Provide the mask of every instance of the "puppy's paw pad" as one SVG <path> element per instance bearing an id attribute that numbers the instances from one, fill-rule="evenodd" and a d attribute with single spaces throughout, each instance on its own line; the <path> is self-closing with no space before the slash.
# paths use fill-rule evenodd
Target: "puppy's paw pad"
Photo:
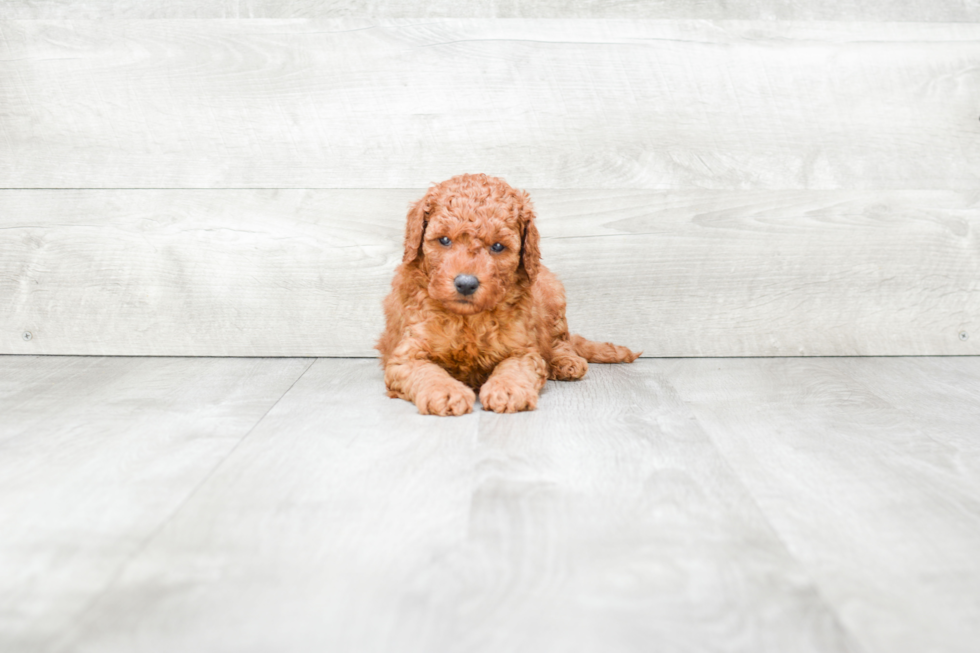
<path id="1" fill-rule="evenodd" d="M 484 409 L 500 413 L 508 413 L 535 410 L 538 397 L 538 392 L 534 389 L 517 386 L 508 386 L 504 384 L 489 382 L 481 389 L 480 399 Z"/>
<path id="2" fill-rule="evenodd" d="M 475 392 L 461 383 L 456 382 L 452 384 L 442 384 L 424 389 L 416 395 L 415 402 L 421 414 L 447 416 L 456 416 L 471 413 L 475 399 Z"/>

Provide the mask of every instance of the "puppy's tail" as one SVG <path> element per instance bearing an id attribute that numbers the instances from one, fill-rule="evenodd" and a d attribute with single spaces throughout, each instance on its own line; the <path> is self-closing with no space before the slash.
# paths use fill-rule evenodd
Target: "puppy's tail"
<path id="1" fill-rule="evenodd" d="M 570 336 L 570 341 L 576 353 L 591 363 L 613 363 L 632 362 L 638 358 L 642 352 L 633 352 L 627 348 L 609 343 L 601 343 L 588 340 L 581 336 L 574 334 Z"/>

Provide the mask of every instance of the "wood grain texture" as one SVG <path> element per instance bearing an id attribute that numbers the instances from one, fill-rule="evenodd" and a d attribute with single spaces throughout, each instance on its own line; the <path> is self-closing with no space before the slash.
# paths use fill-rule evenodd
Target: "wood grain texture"
<path id="1" fill-rule="evenodd" d="M 749 0 L 733 3 L 722 0 L 700 0 L 696 2 L 681 0 L 587 0 L 571 4 L 557 0 L 539 0 L 519 2 L 512 0 L 432 0 L 422 3 L 405 0 L 322 0 L 315 2 L 303 0 L 82 0 L 10 0 L 0 5 L 0 19 L 26 19 L 211 18 L 234 19 L 263 18 L 332 18 L 356 16 L 376 18 L 526 18 L 535 17 L 546 18 L 767 19 L 790 20 L 980 22 L 980 4 L 975 0 L 945 0 L 938 2 L 923 0 L 837 0 L 831 3 L 809 3 L 798 0 Z"/>
<path id="2" fill-rule="evenodd" d="M 0 651 L 47 651 L 54 640 L 84 613 L 91 601 L 108 586 L 129 558 L 136 554 L 298 378 L 312 362 L 301 360 L 262 360 L 12 357 L 0 357 L 0 634 Z"/>
<path id="3" fill-rule="evenodd" d="M 543 188 L 896 189 L 973 189 L 980 181 L 980 24 L 515 19 L 349 20 L 195 21 L 191 20 L 3 21 L 0 31 L 0 187 L 157 188 L 183 187 L 354 188 L 422 187 L 466 170 L 504 175 L 518 186 Z"/>
<path id="4" fill-rule="evenodd" d="M 479 419 L 475 414 L 449 419 L 419 416 L 411 403 L 386 398 L 381 371 L 375 360 L 318 360 L 208 483 L 147 549 L 121 576 L 116 588 L 100 597 L 83 622 L 63 639 L 75 651 L 195 650 L 204 641 L 224 650 L 329 651 L 377 651 L 385 641 L 398 644 L 392 650 L 406 651 L 433 626 L 433 615 L 413 578 L 466 539 Z M 108 615 L 124 603 L 142 606 Z M 155 564 L 164 557 L 169 560 L 164 574 Z M 390 639 L 398 625 L 405 640 Z"/>
<path id="5" fill-rule="evenodd" d="M 594 366 L 583 383 L 548 383 L 536 413 L 502 417 L 478 414 L 455 418 L 420 417 L 409 403 L 383 397 L 381 371 L 373 361 L 319 360 L 95 603 L 63 641 L 73 651 L 275 650 L 280 651 L 689 651 L 856 651 L 853 640 L 773 532 L 747 493 L 663 378 L 645 374 L 642 368 Z"/>
<path id="6" fill-rule="evenodd" d="M 566 284 L 570 328 L 588 337 L 613 340 L 655 356 L 980 354 L 980 194 L 974 192 L 897 191 L 530 191 L 537 208 L 544 261 Z M 399 259 L 406 206 L 423 190 L 284 190 L 0 191 L 0 306 L 0 351 L 5 353 L 150 355 L 369 356 L 383 323 L 380 304 Z"/>
<path id="7" fill-rule="evenodd" d="M 581 383 L 548 382 L 535 413 L 503 416 L 479 412 L 459 418 L 422 417 L 407 402 L 385 398 L 380 368 L 371 360 L 263 360 L 7 357 L 0 357 L 0 649 L 23 653 L 216 650 L 459 652 L 488 651 L 830 651 L 967 653 L 975 649 L 980 621 L 980 447 L 975 436 L 980 412 L 980 357 L 928 358 L 641 360 L 631 366 L 593 366 Z"/>
<path id="8" fill-rule="evenodd" d="M 711 360 L 649 363 L 671 380 L 789 548 L 813 573 L 822 596 L 839 608 L 841 620 L 867 651 L 973 651 L 980 636 L 980 557 L 980 448 L 976 438 L 980 409 L 980 358 L 942 359 Z"/>

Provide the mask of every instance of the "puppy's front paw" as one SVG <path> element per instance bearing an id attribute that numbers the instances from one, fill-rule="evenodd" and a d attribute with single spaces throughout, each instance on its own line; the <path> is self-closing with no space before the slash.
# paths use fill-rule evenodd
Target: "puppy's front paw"
<path id="1" fill-rule="evenodd" d="M 481 387 L 480 399 L 484 409 L 500 413 L 511 413 L 521 411 L 535 410 L 538 397 L 537 389 L 520 385 L 512 385 L 495 379 L 491 379 Z"/>
<path id="2" fill-rule="evenodd" d="M 563 356 L 553 359 L 550 364 L 550 370 L 551 378 L 558 380 L 567 381 L 578 380 L 584 377 L 588 369 L 588 364 L 586 360 L 578 355 L 573 356 Z"/>
<path id="3" fill-rule="evenodd" d="M 472 389 L 455 380 L 450 380 L 431 385 L 416 393 L 415 403 L 420 413 L 424 415 L 457 416 L 471 412 L 475 399 L 475 394 Z"/>

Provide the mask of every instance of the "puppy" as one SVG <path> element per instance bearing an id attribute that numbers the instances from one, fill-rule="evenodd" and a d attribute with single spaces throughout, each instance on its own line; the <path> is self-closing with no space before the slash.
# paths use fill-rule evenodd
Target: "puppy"
<path id="1" fill-rule="evenodd" d="M 471 412 L 477 390 L 484 409 L 507 413 L 535 409 L 539 393 L 547 379 L 576 380 L 585 376 L 589 363 L 633 362 L 639 355 L 622 346 L 593 342 L 569 333 L 566 323 L 564 289 L 556 277 L 540 263 L 539 236 L 529 196 L 498 178 L 468 174 L 454 177 L 434 186 L 409 209 L 402 264 L 396 269 L 391 292 L 384 302 L 386 328 L 375 347 L 380 351 L 388 395 L 414 402 L 421 414 L 460 415 Z"/>

